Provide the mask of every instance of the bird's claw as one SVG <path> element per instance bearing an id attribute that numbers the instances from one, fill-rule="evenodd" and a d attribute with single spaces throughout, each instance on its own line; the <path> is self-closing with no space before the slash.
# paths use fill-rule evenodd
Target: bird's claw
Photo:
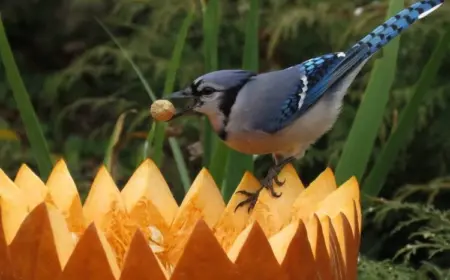
<path id="1" fill-rule="evenodd" d="M 278 177 L 277 170 L 271 168 L 265 178 L 261 180 L 261 187 L 258 191 L 254 192 L 250 192 L 243 190 L 236 192 L 239 194 L 244 194 L 248 198 L 242 201 L 236 206 L 235 211 L 240 207 L 245 206 L 243 205 L 249 204 L 248 212 L 250 212 L 255 206 L 258 199 L 260 193 L 262 189 L 266 189 L 270 192 L 273 197 L 277 198 L 281 197 L 282 193 L 275 192 L 273 182 L 280 186 L 284 185 L 285 181 L 286 180 L 280 181 Z"/>
<path id="2" fill-rule="evenodd" d="M 273 179 L 278 186 L 282 186 L 284 185 L 286 180 L 280 181 L 277 175 L 276 177 L 275 175 L 274 179 Z"/>
<path id="3" fill-rule="evenodd" d="M 238 204 L 235 209 L 235 213 L 236 212 L 238 208 L 243 206 L 247 204 L 249 204 L 248 211 L 249 214 L 256 204 L 257 200 L 258 200 L 259 194 L 262 189 L 262 188 L 257 191 L 252 193 L 244 190 L 236 192 L 238 193 L 247 196 L 247 199 L 244 200 L 239 203 Z"/>
<path id="4" fill-rule="evenodd" d="M 261 189 L 265 188 L 266 189 L 269 191 L 270 191 L 271 195 L 278 198 L 279 197 L 281 196 L 281 193 L 279 193 L 275 192 L 273 184 L 273 180 L 277 180 L 276 179 L 266 177 L 268 178 L 264 178 L 261 182 L 261 186 L 262 185 Z M 275 181 L 278 186 L 282 186 L 278 183 L 280 182 Z"/>
<path id="5" fill-rule="evenodd" d="M 276 193 L 274 189 L 273 182 L 274 182 L 279 186 L 280 186 L 284 185 L 285 181 L 286 180 L 281 181 L 279 180 L 278 175 L 278 170 L 271 168 L 268 173 L 266 177 L 263 179 L 261 181 L 262 188 L 265 188 L 270 191 L 272 196 L 277 197 L 277 198 L 281 196 L 281 192 L 280 194 Z"/>

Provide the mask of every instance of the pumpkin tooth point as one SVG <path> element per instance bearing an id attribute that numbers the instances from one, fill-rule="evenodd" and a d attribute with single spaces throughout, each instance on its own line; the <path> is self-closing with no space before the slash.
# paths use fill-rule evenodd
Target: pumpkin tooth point
<path id="1" fill-rule="evenodd" d="M 230 279 L 266 277 L 280 279 L 293 279 L 300 274 L 306 279 L 313 279 L 317 274 L 324 279 L 355 279 L 361 232 L 360 190 L 356 178 L 352 177 L 338 188 L 333 171 L 328 167 L 305 189 L 293 166 L 288 164 L 280 173 L 280 178 L 287 181 L 280 189 L 284 195 L 274 199 L 266 190 L 262 192 L 252 212 L 233 210 L 242 198 L 237 192 L 243 190 L 251 192 L 259 189 L 259 181 L 250 173 L 245 173 L 235 193 L 226 205 L 218 188 L 208 170 L 203 167 L 179 207 L 176 202 L 162 174 L 150 158 L 143 161 L 120 192 L 106 168 L 99 168 L 86 201 L 82 206 L 77 189 L 64 160 L 60 158 L 45 185 L 27 165 L 22 165 L 13 183 L 0 168 L 0 274 L 8 276 L 17 271 L 22 278 L 37 277 L 48 279 L 100 279 L 121 280 L 142 279 L 173 280 L 192 279 Z M 47 254 L 45 258 L 33 258 L 35 252 Z M 39 271 L 30 270 L 29 267 L 39 267 Z M 258 258 L 253 257 L 256 251 Z"/>

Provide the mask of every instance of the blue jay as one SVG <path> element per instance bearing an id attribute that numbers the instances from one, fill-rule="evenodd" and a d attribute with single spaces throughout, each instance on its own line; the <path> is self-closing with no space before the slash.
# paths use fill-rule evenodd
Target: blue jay
<path id="1" fill-rule="evenodd" d="M 229 147 L 245 154 L 272 154 L 275 163 L 269 170 L 265 178 L 261 180 L 261 189 L 255 193 L 240 191 L 246 198 L 235 209 L 248 204 L 248 212 L 253 208 L 262 189 L 266 188 L 276 198 L 282 194 L 274 191 L 273 182 L 280 186 L 284 183 L 278 179 L 278 174 L 285 165 L 302 157 L 310 145 L 331 129 L 339 115 L 345 94 L 357 75 L 368 60 L 379 50 L 415 22 L 431 13 L 443 4 L 444 0 L 423 0 L 412 5 L 386 21 L 346 51 L 322 55 L 285 69 L 259 74 L 244 70 L 221 70 L 208 73 L 194 80 L 190 86 L 171 95 L 169 99 L 182 98 L 191 100 L 191 105 L 177 112 L 174 118 L 193 111 L 207 116 L 215 132 Z"/>

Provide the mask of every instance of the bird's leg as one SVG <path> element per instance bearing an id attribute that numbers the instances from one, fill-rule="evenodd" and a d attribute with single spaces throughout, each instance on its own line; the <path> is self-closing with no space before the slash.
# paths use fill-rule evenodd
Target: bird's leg
<path id="1" fill-rule="evenodd" d="M 276 198 L 279 198 L 281 195 L 281 193 L 276 193 L 274 189 L 273 182 L 280 186 L 284 185 L 285 181 L 281 182 L 277 176 L 284 167 L 295 159 L 294 157 L 288 157 L 278 162 L 268 170 L 266 177 L 261 180 L 261 188 L 254 192 L 250 192 L 242 190 L 237 192 L 248 197 L 236 206 L 235 211 L 240 207 L 249 204 L 248 212 L 250 212 L 254 207 L 261 191 L 265 188 L 270 191 L 271 195 Z"/>
<path id="2" fill-rule="evenodd" d="M 283 181 L 283 182 L 279 180 L 278 176 L 282 169 L 288 164 L 294 160 L 294 157 L 288 157 L 278 162 L 273 166 L 270 168 L 265 178 L 261 180 L 262 189 L 263 188 L 265 188 L 269 190 L 274 197 L 279 197 L 282 195 L 277 193 L 276 193 L 274 189 L 273 182 L 274 182 L 279 186 L 280 186 L 284 185 L 285 181 Z"/>

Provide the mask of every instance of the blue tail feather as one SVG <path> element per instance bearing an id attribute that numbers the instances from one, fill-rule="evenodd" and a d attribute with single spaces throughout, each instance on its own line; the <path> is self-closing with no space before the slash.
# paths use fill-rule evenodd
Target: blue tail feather
<path id="1" fill-rule="evenodd" d="M 297 66 L 301 74 L 299 81 L 298 90 L 285 102 L 279 122 L 271 131 L 278 131 L 280 127 L 284 127 L 303 114 L 307 111 L 325 94 L 331 92 L 328 90 L 340 82 L 345 81 L 345 87 L 348 87 L 362 66 L 370 57 L 418 20 L 423 18 L 438 8 L 443 4 L 444 0 L 422 0 L 401 11 L 377 27 L 370 33 L 354 45 L 344 53 L 338 53 L 328 54 L 308 60 Z M 342 97 L 348 88 L 341 88 L 337 91 L 331 91 L 332 95 L 338 93 Z"/>
<path id="2" fill-rule="evenodd" d="M 398 13 L 376 28 L 370 33 L 358 42 L 355 46 L 366 44 L 369 48 L 367 55 L 371 56 L 409 27 L 418 20 L 425 17 L 443 4 L 444 0 L 424 0 L 414 4 Z"/>

